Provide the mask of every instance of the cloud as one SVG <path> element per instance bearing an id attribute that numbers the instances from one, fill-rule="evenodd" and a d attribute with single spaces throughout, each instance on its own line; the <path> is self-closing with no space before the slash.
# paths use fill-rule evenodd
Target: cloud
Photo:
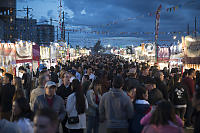
<path id="1" fill-rule="evenodd" d="M 84 8 L 81 12 L 82 15 L 86 15 L 86 12 Z"/>

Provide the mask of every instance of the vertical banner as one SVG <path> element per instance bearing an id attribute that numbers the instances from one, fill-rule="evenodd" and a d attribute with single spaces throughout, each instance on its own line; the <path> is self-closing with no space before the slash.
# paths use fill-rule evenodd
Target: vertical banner
<path id="1" fill-rule="evenodd" d="M 159 30 L 160 16 L 160 10 L 161 12 L 162 5 L 160 5 L 157 10 L 156 13 L 156 19 L 155 32 L 155 49 L 156 51 L 155 54 L 156 52 L 155 61 L 158 62 L 158 47 L 157 43 L 158 39 Z"/>

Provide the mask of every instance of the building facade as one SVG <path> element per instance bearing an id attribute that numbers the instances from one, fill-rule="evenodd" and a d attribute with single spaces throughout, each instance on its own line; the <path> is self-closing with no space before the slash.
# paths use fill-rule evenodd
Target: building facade
<path id="1" fill-rule="evenodd" d="M 24 18 L 16 18 L 16 38 L 22 40 L 29 40 L 33 42 L 36 42 L 37 40 L 37 20 L 35 19 L 28 19 L 28 20 Z"/>
<path id="2" fill-rule="evenodd" d="M 41 25 L 37 25 L 37 44 L 42 45 L 50 45 L 50 42 L 54 42 L 55 41 L 54 30 L 54 26 L 52 25 L 47 24 L 43 24 Z"/>
<path id="3" fill-rule="evenodd" d="M 9 39 L 12 42 L 16 41 L 15 40 L 15 27 L 16 11 L 16 0 L 0 0 L 0 19 L 2 22 L 0 23 L 3 23 L 3 27 L 0 28 L 3 29 L 4 32 L 2 34 L 3 38 L 0 38 L 2 40 L 8 41 Z"/>

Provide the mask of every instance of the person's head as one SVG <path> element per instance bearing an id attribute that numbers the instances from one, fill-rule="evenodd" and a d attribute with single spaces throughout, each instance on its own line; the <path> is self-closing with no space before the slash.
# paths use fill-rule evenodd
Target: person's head
<path id="1" fill-rule="evenodd" d="M 135 99 L 136 93 L 136 87 L 132 86 L 133 85 L 128 85 L 127 88 L 127 93 L 129 97 L 133 100 Z"/>
<path id="2" fill-rule="evenodd" d="M 82 67 L 80 65 L 77 70 L 80 74 L 82 71 Z"/>
<path id="3" fill-rule="evenodd" d="M 68 73 L 64 73 L 66 74 L 63 74 L 61 78 L 62 78 L 63 84 L 66 86 L 70 84 L 70 75 Z"/>
<path id="4" fill-rule="evenodd" d="M 19 70 L 19 72 L 24 74 L 25 72 L 26 74 L 26 69 L 22 66 L 20 66 L 18 70 Z"/>
<path id="5" fill-rule="evenodd" d="M 175 85 L 176 83 L 180 83 L 182 78 L 181 74 L 175 74 L 174 77 L 174 81 Z"/>
<path id="6" fill-rule="evenodd" d="M 84 94 L 81 87 L 81 84 L 78 79 L 74 79 L 72 82 L 71 87 L 74 92 L 75 92 L 76 100 L 76 107 L 78 114 L 81 114 L 85 112 L 85 99 Z"/>
<path id="7" fill-rule="evenodd" d="M 11 81 L 13 80 L 13 75 L 8 73 L 5 73 L 5 77 L 3 79 L 3 84 L 7 84 L 12 82 Z"/>
<path id="8" fill-rule="evenodd" d="M 12 84 L 14 85 L 16 90 L 21 89 L 22 89 L 22 82 L 21 78 L 17 77 L 14 77 L 13 80 Z"/>
<path id="9" fill-rule="evenodd" d="M 60 74 L 61 75 L 59 75 L 62 80 L 63 75 L 66 73 L 65 69 L 61 69 Z"/>
<path id="10" fill-rule="evenodd" d="M 72 69 L 73 70 L 69 70 L 70 77 L 75 77 L 76 73 L 76 71 Z"/>
<path id="11" fill-rule="evenodd" d="M 159 71 L 157 71 L 154 76 L 155 76 L 155 78 L 160 80 L 163 81 L 164 80 L 164 76 L 163 72 Z"/>
<path id="12" fill-rule="evenodd" d="M 55 72 L 53 71 L 55 70 L 53 66 L 51 66 L 50 69 L 51 72 Z"/>
<path id="13" fill-rule="evenodd" d="M 137 74 L 136 68 L 131 68 L 127 74 L 131 77 L 132 77 L 136 78 Z"/>
<path id="14" fill-rule="evenodd" d="M 196 76 L 195 71 L 195 69 L 191 69 L 193 68 L 189 69 L 188 74 L 188 75 L 190 78 L 194 78 Z"/>
<path id="15" fill-rule="evenodd" d="M 46 75 L 44 76 L 49 76 L 49 71 L 47 70 L 42 70 L 39 74 L 39 76 Z"/>
<path id="16" fill-rule="evenodd" d="M 149 74 L 149 68 L 145 66 L 144 66 L 141 71 L 143 76 L 148 76 Z"/>
<path id="17" fill-rule="evenodd" d="M 145 88 L 148 90 L 152 90 L 156 88 L 156 84 L 155 80 L 151 78 L 147 78 L 144 82 L 145 84 Z"/>
<path id="18" fill-rule="evenodd" d="M 88 67 L 87 72 L 87 74 L 91 74 L 93 72 L 92 67 Z"/>
<path id="19" fill-rule="evenodd" d="M 169 123 L 169 121 L 174 123 L 174 124 L 178 123 L 176 122 L 176 118 L 175 113 L 173 105 L 169 102 L 165 100 L 161 100 L 163 101 L 158 102 L 157 106 L 155 110 L 152 115 L 150 122 L 150 124 L 157 125 L 157 126 L 160 125 L 168 125 Z"/>
<path id="20" fill-rule="evenodd" d="M 117 89 L 121 89 L 122 88 L 124 84 L 124 80 L 123 80 L 122 76 L 118 75 L 119 76 L 115 76 L 113 82 L 113 87 Z"/>
<path id="21" fill-rule="evenodd" d="M 53 97 L 55 95 L 56 89 L 57 88 L 55 82 L 49 81 L 45 84 L 45 94 L 50 97 Z"/>
<path id="22" fill-rule="evenodd" d="M 136 88 L 136 100 L 148 100 L 148 90 L 146 89 L 144 88 L 146 87 L 140 86 Z"/>
<path id="23" fill-rule="evenodd" d="M 188 71 L 185 71 L 183 74 L 183 78 L 189 77 L 188 76 Z"/>
<path id="24" fill-rule="evenodd" d="M 51 109 L 47 108 L 43 108 L 43 109 L 38 110 L 35 115 L 34 119 L 33 123 L 34 121 L 34 133 L 56 133 L 58 124 L 58 116 L 56 112 Z"/>
<path id="25" fill-rule="evenodd" d="M 95 94 L 98 95 L 99 92 L 101 92 L 101 89 L 102 85 L 98 79 L 94 80 L 92 84 L 93 84 L 92 90 L 93 89 Z"/>
<path id="26" fill-rule="evenodd" d="M 17 120 L 21 118 L 25 117 L 26 114 L 30 111 L 30 107 L 28 102 L 25 97 L 20 97 L 22 98 L 18 98 L 14 100 L 12 108 L 12 111 L 15 119 L 13 120 Z"/>
<path id="27" fill-rule="evenodd" d="M 38 82 L 40 87 L 44 87 L 47 81 L 49 81 L 49 77 L 45 75 L 40 75 L 38 79 Z"/>

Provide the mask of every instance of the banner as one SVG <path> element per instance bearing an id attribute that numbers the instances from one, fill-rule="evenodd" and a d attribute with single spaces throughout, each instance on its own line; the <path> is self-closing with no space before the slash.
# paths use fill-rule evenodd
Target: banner
<path id="1" fill-rule="evenodd" d="M 158 50 L 158 60 L 161 61 L 169 61 L 169 48 L 159 47 Z"/>
<path id="2" fill-rule="evenodd" d="M 185 45 L 186 55 L 188 57 L 200 57 L 200 40 L 198 41 L 193 42 L 187 41 L 186 42 L 186 47 Z"/>
<path id="3" fill-rule="evenodd" d="M 48 47 L 40 46 L 40 59 L 42 60 L 46 59 L 50 59 L 50 48 Z"/>
<path id="4" fill-rule="evenodd" d="M 40 60 L 40 46 L 38 45 L 33 45 L 33 60 L 38 61 Z"/>
<path id="5" fill-rule="evenodd" d="M 27 42 L 18 42 L 20 43 L 16 43 L 16 60 L 32 60 L 32 44 Z"/>
<path id="6" fill-rule="evenodd" d="M 15 44 L 13 43 L 0 43 L 0 66 L 9 66 L 15 64 L 16 64 L 16 60 L 15 55 L 16 57 L 16 51 Z"/>

